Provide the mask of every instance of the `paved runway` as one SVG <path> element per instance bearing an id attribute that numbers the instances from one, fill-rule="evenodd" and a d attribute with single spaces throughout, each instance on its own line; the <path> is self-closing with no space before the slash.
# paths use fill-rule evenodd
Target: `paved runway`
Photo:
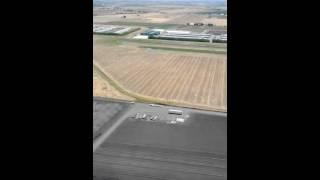
<path id="1" fill-rule="evenodd" d="M 227 119 L 226 114 L 183 108 L 165 106 L 159 107 L 153 107 L 148 104 L 138 103 L 133 103 L 130 107 L 111 127 L 113 132 L 106 131 L 106 136 L 100 138 L 93 155 L 93 171 L 94 179 L 104 179 L 108 178 L 113 179 L 129 180 L 140 179 L 179 179 L 183 180 L 208 179 L 227 179 Z M 152 115 L 157 115 L 159 118 L 153 121 L 144 119 L 137 119 L 133 118 L 137 113 Z M 168 109 L 175 109 L 183 111 L 183 115 L 168 115 Z M 169 123 L 177 117 L 183 118 L 185 122 L 175 123 Z"/>

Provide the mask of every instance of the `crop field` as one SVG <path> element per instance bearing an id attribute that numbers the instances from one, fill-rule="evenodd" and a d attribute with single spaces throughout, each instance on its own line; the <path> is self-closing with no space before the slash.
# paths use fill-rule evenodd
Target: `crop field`
<path id="1" fill-rule="evenodd" d="M 182 105 L 212 110 L 219 110 L 226 111 L 226 78 L 227 62 L 226 55 L 218 54 L 166 52 L 161 52 L 154 50 L 137 48 L 117 47 L 105 46 L 97 44 L 94 47 L 94 61 L 98 64 L 100 69 L 123 88 L 129 92 L 139 96 L 155 100 L 159 100 L 163 102 L 171 102 L 178 105 Z M 104 56 L 107 51 L 109 56 Z"/>
<path id="2" fill-rule="evenodd" d="M 207 23 L 211 23 L 217 26 L 227 26 L 227 19 L 223 19 L 214 17 L 208 17 L 207 15 L 203 15 L 188 13 L 190 14 L 177 15 L 177 16 L 173 18 L 168 21 L 167 22 L 167 23 L 180 24 L 185 24 L 189 22 L 198 22 Z"/>
<path id="3" fill-rule="evenodd" d="M 107 81 L 106 81 L 100 76 L 103 76 L 94 70 L 93 79 L 93 96 L 102 97 L 117 98 L 115 99 L 127 100 L 131 101 L 135 99 L 134 98 L 127 96 L 123 94 L 117 90 Z"/>
<path id="4" fill-rule="evenodd" d="M 154 24 L 156 26 L 164 24 L 185 24 L 188 22 L 194 22 L 211 23 L 217 26 L 227 26 L 227 18 L 221 18 L 209 15 L 217 11 L 207 6 L 189 6 L 191 5 L 183 6 L 185 5 L 174 6 L 170 5 L 166 6 L 156 5 L 158 6 L 146 6 L 141 9 L 141 7 L 127 7 L 120 9 L 107 8 L 105 9 L 94 9 L 95 16 L 93 18 L 94 23 L 107 23 L 116 22 L 121 23 L 119 25 L 136 25 L 143 24 L 146 26 Z M 126 15 L 125 19 L 123 16 Z"/>

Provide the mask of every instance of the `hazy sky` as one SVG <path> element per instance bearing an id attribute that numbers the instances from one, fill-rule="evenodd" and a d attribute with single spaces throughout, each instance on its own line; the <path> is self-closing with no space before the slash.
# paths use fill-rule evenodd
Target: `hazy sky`
<path id="1" fill-rule="evenodd" d="M 155 2 L 162 2 L 160 1 L 166 2 L 170 1 L 175 2 L 204 2 L 213 3 L 217 2 L 220 3 L 224 2 L 227 3 L 227 0 L 118 0 L 120 2 L 122 1 L 123 2 L 140 2 L 138 1 L 143 2 L 148 2 L 146 1 Z M 94 0 L 92 1 L 103 2 L 111 2 L 118 1 L 116 0 Z"/>
<path id="2" fill-rule="evenodd" d="M 128 1 L 200 1 L 215 2 L 219 2 L 228 1 L 226 0 L 125 0 Z M 95 0 L 98 1 L 111 1 L 109 0 Z"/>

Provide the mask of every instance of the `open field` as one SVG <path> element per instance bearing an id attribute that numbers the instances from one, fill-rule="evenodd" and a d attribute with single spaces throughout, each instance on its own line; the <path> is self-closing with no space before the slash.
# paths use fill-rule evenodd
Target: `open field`
<path id="1" fill-rule="evenodd" d="M 175 16 L 176 17 L 172 18 L 168 21 L 166 21 L 166 23 L 179 24 L 185 24 L 189 22 L 198 22 L 209 23 L 213 24 L 217 26 L 227 26 L 227 19 L 218 18 L 214 17 L 210 17 L 210 19 L 207 15 L 197 14 L 192 14 L 189 13 L 181 15 L 180 14 Z"/>
<path id="2" fill-rule="evenodd" d="M 96 22 L 102 24 L 114 25 L 131 26 L 150 27 L 149 28 L 153 27 L 160 28 L 172 28 L 178 26 L 178 24 L 159 23 L 149 22 L 140 21 L 136 22 L 128 21 L 112 21 L 108 22 Z"/>
<path id="3" fill-rule="evenodd" d="M 181 5 L 175 6 L 169 5 L 165 6 L 161 5 L 155 5 L 151 6 L 147 5 L 143 7 L 124 7 L 116 9 L 109 8 L 101 9 L 94 9 L 94 13 L 95 15 L 93 19 L 94 23 L 103 23 L 117 21 L 115 22 L 130 23 L 143 23 L 166 24 L 185 24 L 188 22 L 196 22 L 211 23 L 217 26 L 227 26 L 227 19 L 219 17 L 212 15 L 217 11 L 210 7 L 203 5 L 199 6 L 185 5 Z M 128 24 L 121 24 L 124 25 L 130 25 Z M 123 17 L 126 16 L 126 18 Z"/>
<path id="4" fill-rule="evenodd" d="M 94 96 L 103 97 L 107 97 L 119 99 L 126 100 L 130 100 L 130 101 L 134 100 L 134 98 L 127 96 L 123 94 L 117 90 L 107 81 L 103 79 L 99 73 L 95 70 L 94 69 L 93 80 L 93 94 Z"/>
<path id="5" fill-rule="evenodd" d="M 182 41 L 151 39 L 131 39 L 136 35 L 152 27 L 156 28 L 176 30 L 185 30 L 200 33 L 205 33 L 213 34 L 221 32 L 226 32 L 227 26 L 226 9 L 210 4 L 202 4 L 182 3 L 178 4 L 166 3 L 140 3 L 139 5 L 118 3 L 114 2 L 112 6 L 108 5 L 94 9 L 94 13 L 93 22 L 99 24 L 134 27 L 140 27 L 140 30 L 124 36 L 104 36 L 94 35 L 94 63 L 100 74 L 104 74 L 97 80 L 115 88 L 108 92 L 118 92 L 114 95 L 110 93 L 111 97 L 121 96 L 125 98 L 133 98 L 137 101 L 150 102 L 199 108 L 203 109 L 219 111 L 227 111 L 227 87 L 226 83 L 227 61 L 227 43 L 215 43 Z M 197 23 L 214 24 L 210 26 L 206 25 L 202 26 L 187 26 L 186 24 L 191 22 Z"/>
<path id="6" fill-rule="evenodd" d="M 94 61 L 98 64 L 100 69 L 111 79 L 128 92 L 137 96 L 151 100 L 159 101 L 165 103 L 169 103 L 212 110 L 226 111 L 226 66 L 227 62 L 226 55 L 209 53 L 180 52 L 176 51 L 156 50 L 133 47 L 122 45 L 117 45 L 111 46 L 101 42 L 96 41 L 94 48 Z"/>

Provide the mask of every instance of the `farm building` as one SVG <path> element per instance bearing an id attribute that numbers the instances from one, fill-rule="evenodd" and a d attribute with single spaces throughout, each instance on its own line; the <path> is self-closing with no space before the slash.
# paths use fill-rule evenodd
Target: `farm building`
<path id="1" fill-rule="evenodd" d="M 226 42 L 227 38 L 225 33 L 221 32 L 217 34 L 210 31 L 201 33 L 196 33 L 191 31 L 183 30 L 177 30 L 169 29 L 171 30 L 157 29 L 151 29 L 149 30 L 144 32 L 140 34 L 141 35 L 134 38 L 137 39 L 158 39 L 171 40 L 190 41 L 210 42 Z"/>
<path id="2" fill-rule="evenodd" d="M 219 35 L 212 35 L 212 40 L 211 38 L 212 42 L 227 42 L 227 34 L 223 34 Z"/>
<path id="3" fill-rule="evenodd" d="M 148 39 L 150 37 L 146 35 L 136 35 L 138 36 L 134 36 L 133 39 Z"/>
<path id="4" fill-rule="evenodd" d="M 139 29 L 140 28 L 135 28 L 123 26 L 106 25 L 94 24 L 93 27 L 93 33 L 99 34 L 114 35 L 123 35 L 134 31 Z"/>
<path id="5" fill-rule="evenodd" d="M 152 30 L 148 30 L 150 31 L 142 32 L 141 35 L 150 36 L 158 35 L 161 33 L 158 31 Z"/>
<path id="6" fill-rule="evenodd" d="M 191 22 L 186 24 L 189 26 L 203 26 L 205 24 L 200 22 L 201 23 L 195 23 Z"/>
<path id="7" fill-rule="evenodd" d="M 172 39 L 181 40 L 185 39 L 188 40 L 186 39 L 195 40 L 207 40 L 209 41 L 211 35 L 207 34 L 194 34 L 196 33 L 184 34 L 169 33 L 166 33 L 159 35 L 159 38 L 168 39 Z"/>
<path id="8" fill-rule="evenodd" d="M 194 23 L 194 26 L 203 26 L 205 24 L 203 23 Z"/>
<path id="9" fill-rule="evenodd" d="M 165 33 L 176 34 L 191 34 L 191 32 L 190 31 L 180 30 L 166 30 Z"/>
<path id="10" fill-rule="evenodd" d="M 210 40 L 211 35 L 209 34 L 203 34 L 195 33 L 188 31 L 169 30 L 168 30 L 160 34 L 155 36 L 150 37 L 150 38 L 159 39 L 176 40 L 194 41 L 198 41 L 209 42 Z"/>

